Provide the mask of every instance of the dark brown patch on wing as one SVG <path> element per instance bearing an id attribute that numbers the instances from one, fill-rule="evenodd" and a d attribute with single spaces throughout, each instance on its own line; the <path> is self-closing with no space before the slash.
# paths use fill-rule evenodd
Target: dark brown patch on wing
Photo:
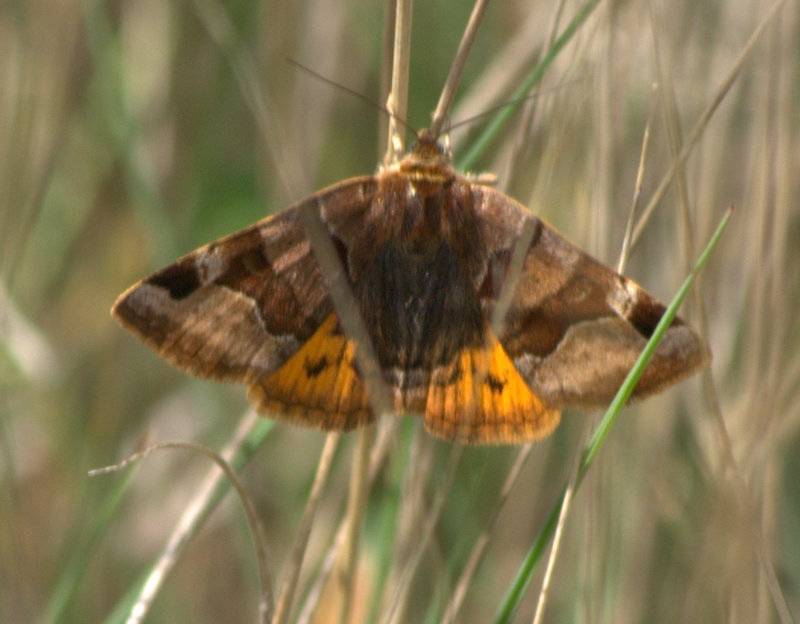
<path id="1" fill-rule="evenodd" d="M 608 405 L 663 315 L 666 307 L 634 283 L 591 257 L 541 221 L 529 215 L 515 201 L 491 189 L 476 186 L 475 192 L 487 220 L 490 258 L 496 258 L 495 264 L 490 263 L 480 292 L 487 298 L 483 304 L 490 309 L 492 296 L 502 289 L 497 283 L 506 279 L 512 268 L 503 261 L 505 249 L 513 256 L 515 243 L 524 231 L 532 232 L 519 279 L 499 335 L 500 342 L 532 390 L 548 405 L 556 407 L 578 406 L 591 407 Z M 700 338 L 677 318 L 669 328 L 634 392 L 634 398 L 640 398 L 658 391 L 697 371 L 708 359 L 708 351 Z"/>
<path id="2" fill-rule="evenodd" d="M 280 213 L 198 249 L 141 281 L 120 296 L 112 309 L 112 314 L 169 362 L 196 375 L 217 379 L 246 381 L 251 377 L 264 375 L 282 364 L 310 337 L 333 309 L 321 272 L 297 212 L 303 206 L 335 205 L 354 219 L 367 208 L 371 177 L 347 181 L 322 191 Z"/>
<path id="3" fill-rule="evenodd" d="M 615 312 L 607 304 L 602 282 L 598 282 L 581 273 L 575 273 L 548 297 L 544 299 L 535 307 L 527 309 L 512 305 L 507 316 L 503 330 L 503 343 L 511 356 L 526 352 L 542 358 L 553 352 L 561 341 L 570 326 L 580 322 L 597 319 Z M 517 288 L 529 286 L 535 281 L 535 275 L 526 275 L 519 281 L 523 283 Z"/>
<path id="4" fill-rule="evenodd" d="M 193 293 L 202 285 L 193 263 L 187 260 L 177 262 L 169 266 L 145 280 L 147 283 L 167 289 L 172 298 L 178 300 L 183 299 Z"/>
<path id="5" fill-rule="evenodd" d="M 649 339 L 652 335 L 667 308 L 657 300 L 642 292 L 635 303 L 631 307 L 628 312 L 626 318 L 644 337 Z M 684 324 L 680 318 L 676 317 L 672 322 L 671 327 L 679 326 Z"/>
<path id="6" fill-rule="evenodd" d="M 511 250 L 507 249 L 501 249 L 492 254 L 487 261 L 486 274 L 478 290 L 478 295 L 481 300 L 488 300 L 492 302 L 500 296 L 506 277 L 511 259 Z"/>

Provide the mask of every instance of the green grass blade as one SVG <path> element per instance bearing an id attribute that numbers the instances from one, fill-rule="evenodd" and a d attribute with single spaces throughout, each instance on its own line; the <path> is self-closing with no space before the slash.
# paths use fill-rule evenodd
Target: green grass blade
<path id="1" fill-rule="evenodd" d="M 728 210 L 714 234 L 696 262 L 692 270 L 685 280 L 665 312 L 640 356 L 621 387 L 594 433 L 582 457 L 578 475 L 578 481 L 582 478 L 594 459 L 608 434 L 618 414 L 631 395 L 646 366 L 666 331 L 674 319 L 680 306 L 690 290 L 696 276 L 700 271 L 716 246 L 732 214 L 732 210 Z"/>
<path id="2" fill-rule="evenodd" d="M 73 600 L 91 559 L 92 554 L 101 540 L 107 533 L 107 528 L 115 516 L 118 509 L 133 480 L 136 470 L 129 470 L 125 475 L 107 494 L 96 513 L 91 515 L 91 524 L 87 536 L 81 540 L 71 555 L 50 596 L 42 622 L 49 624 L 53 624 L 64 621 L 66 612 Z"/>
<path id="3" fill-rule="evenodd" d="M 556 57 L 572 38 L 580 27 L 586 20 L 600 0 L 588 0 L 579 10 L 560 36 L 555 41 L 545 56 L 534 68 L 510 98 L 512 102 L 518 100 L 522 101 L 531 88 L 540 81 Z M 471 145 L 469 149 L 458 161 L 458 168 L 463 171 L 471 170 L 475 166 L 480 155 L 485 151 L 517 109 L 518 104 L 502 108 L 476 140 Z"/>
<path id="4" fill-rule="evenodd" d="M 726 213 L 717 229 L 665 312 L 642 353 L 626 378 L 593 435 L 582 455 L 575 481 L 575 490 L 579 486 L 600 449 L 623 406 L 631 395 L 636 384 L 664 334 L 676 315 L 678 309 L 688 293 L 696 276 L 702 268 L 717 244 L 732 214 L 732 209 Z M 532 580 L 538 564 L 546 548 L 554 533 L 566 491 L 565 487 L 548 516 L 543 526 L 525 557 L 494 619 L 494 624 L 507 624 L 512 618 Z"/>

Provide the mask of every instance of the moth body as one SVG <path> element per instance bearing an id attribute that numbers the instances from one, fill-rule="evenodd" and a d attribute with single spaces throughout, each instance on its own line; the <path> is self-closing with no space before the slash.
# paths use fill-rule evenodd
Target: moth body
<path id="1" fill-rule="evenodd" d="M 565 406 L 601 407 L 610 402 L 666 308 L 639 286 L 593 259 L 505 194 L 459 175 L 433 135 L 423 131 L 415 148 L 399 162 L 375 175 L 350 179 L 323 190 L 273 216 L 198 249 L 134 285 L 119 298 L 111 313 L 173 365 L 201 377 L 245 383 L 251 402 L 263 413 L 320 429 L 350 429 L 372 422 L 375 416 L 356 358 L 356 338 L 344 335 L 329 292 L 330 267 L 320 267 L 299 213 L 310 209 L 321 218 L 333 243 L 361 317 L 395 410 L 423 415 L 428 431 L 455 442 L 514 443 L 540 438 L 554 429 Z M 698 370 L 708 358 L 704 343 L 678 318 L 668 330 L 635 390 L 634 399 L 648 396 Z M 503 296 L 510 302 L 504 320 L 492 329 L 494 307 Z"/>

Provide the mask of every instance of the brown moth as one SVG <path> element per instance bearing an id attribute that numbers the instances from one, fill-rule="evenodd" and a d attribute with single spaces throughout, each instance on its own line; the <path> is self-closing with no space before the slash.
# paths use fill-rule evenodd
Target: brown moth
<path id="1" fill-rule="evenodd" d="M 170 363 L 200 377 L 245 383 L 249 399 L 260 413 L 322 430 L 347 430 L 374 422 L 375 415 L 355 358 L 356 344 L 341 329 L 326 279 L 300 217 L 300 210 L 317 210 L 339 256 L 396 411 L 422 414 L 427 431 L 451 441 L 482 443 L 517 443 L 544 437 L 554 429 L 564 407 L 604 408 L 611 400 L 663 314 L 666 307 L 637 285 L 576 247 L 510 197 L 458 174 L 434 135 L 423 130 L 410 154 L 375 175 L 349 179 L 320 191 L 281 212 L 198 249 L 132 286 L 116 301 L 111 314 Z M 655 393 L 697 371 L 708 359 L 707 349 L 696 333 L 677 318 L 668 330 L 633 393 L 634 400 Z M 493 333 L 489 320 L 512 267 L 512 255 L 523 232 L 527 232 L 519 275 L 500 329 Z"/>

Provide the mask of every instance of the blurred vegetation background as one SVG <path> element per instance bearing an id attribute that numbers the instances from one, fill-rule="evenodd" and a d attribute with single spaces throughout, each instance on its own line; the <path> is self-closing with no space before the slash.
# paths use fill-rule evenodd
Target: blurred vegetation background
<path id="1" fill-rule="evenodd" d="M 176 452 L 153 454 L 129 472 L 88 478 L 88 470 L 117 462 L 148 441 L 194 440 L 219 450 L 247 408 L 242 388 L 197 381 L 169 367 L 109 318 L 114 298 L 137 279 L 199 245 L 246 225 L 327 184 L 377 169 L 381 112 L 287 64 L 287 56 L 373 99 L 379 98 L 384 9 L 379 2 L 315 0 L 302 1 L 32 0 L 0 4 L 0 467 L 0 619 L 4 622 L 106 622 L 147 570 L 210 466 L 200 456 Z M 669 301 L 727 206 L 736 206 L 734 218 L 682 315 L 693 324 L 707 326 L 715 394 L 700 377 L 625 411 L 572 507 L 553 578 L 545 622 L 779 622 L 774 593 L 779 590 L 794 613 L 800 613 L 800 256 L 800 5 L 789 0 L 766 28 L 632 252 L 626 272 L 658 297 Z M 603 261 L 616 266 L 635 187 L 643 134 L 651 119 L 641 207 L 647 202 L 772 3 L 761 0 L 602 2 L 546 74 L 529 129 L 517 113 L 476 169 L 495 172 L 505 189 Z M 250 538 L 238 503 L 230 496 L 210 518 L 165 583 L 147 622 L 245 622 L 257 618 L 258 582 Z M 565 481 L 597 415 L 569 411 L 554 436 L 536 445 L 498 521 L 458 621 L 488 622 Z M 496 507 L 498 493 L 517 448 L 467 448 L 405 606 L 405 621 L 437 621 L 469 554 Z M 493 2 L 474 47 L 452 119 L 457 122 L 505 101 L 543 53 L 556 4 L 516 1 Z M 415 436 L 416 421 L 406 418 L 368 503 L 360 554 L 357 611 L 374 614 L 392 558 L 398 512 L 422 443 L 431 465 L 416 493 L 426 502 L 439 495 L 451 447 Z M 324 440 L 323 434 L 278 425 L 242 474 L 266 529 L 276 579 L 286 561 Z M 421 128 L 428 123 L 470 10 L 469 3 L 418 2 L 414 9 L 409 124 Z M 347 497 L 353 435 L 340 448 L 315 524 L 302 582 L 318 567 Z M 268 143 L 254 112 L 254 94 L 259 94 L 279 135 Z M 713 408 L 716 395 L 738 469 L 732 471 Z M 541 569 L 516 620 L 530 622 L 541 581 Z M 454 132 L 455 159 L 483 121 Z M 580 5 L 566 1 L 558 26 L 560 32 Z M 779 585 L 769 588 L 763 561 L 774 567 Z"/>

